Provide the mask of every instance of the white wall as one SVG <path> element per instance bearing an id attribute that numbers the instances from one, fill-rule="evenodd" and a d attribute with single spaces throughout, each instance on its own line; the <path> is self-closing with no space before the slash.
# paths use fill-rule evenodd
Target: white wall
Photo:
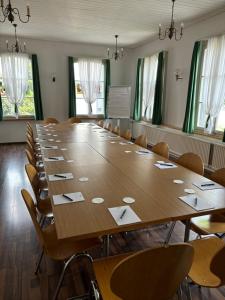
<path id="1" fill-rule="evenodd" d="M 79 57 L 96 57 L 105 58 L 106 56 L 107 46 L 99 46 L 83 44 L 44 41 L 40 40 L 26 39 L 27 49 L 28 53 L 37 53 L 38 58 L 41 86 L 42 100 L 44 116 L 53 116 L 60 120 L 64 120 L 68 118 L 68 61 L 67 63 L 68 56 Z M 26 122 L 22 121 L 2 121 L 0 124 L 0 143 L 11 142 L 19 142 L 25 140 L 25 126 Z M 112 61 L 111 66 L 111 85 L 123 85 L 125 82 L 125 69 L 126 59 L 119 62 Z M 6 38 L 11 41 L 10 37 L 1 36 L 0 39 L 1 50 L 3 50 Z M 56 78 L 56 83 L 52 82 L 52 78 L 53 74 Z"/>
<path id="2" fill-rule="evenodd" d="M 223 33 L 225 34 L 225 13 L 221 14 L 191 26 L 185 29 L 183 39 L 179 42 L 167 40 L 161 41 L 157 39 L 133 50 L 133 51 L 129 57 L 129 65 L 127 71 L 127 83 L 132 85 L 133 97 L 134 99 L 134 94 L 137 58 L 144 57 L 153 54 L 162 50 L 168 50 L 167 84 L 166 93 L 164 119 L 164 124 L 165 124 L 182 129 L 185 111 L 187 95 L 189 76 L 192 53 L 195 41 L 215 35 Z M 180 69 L 183 73 L 183 80 L 176 81 L 174 73 L 176 69 Z"/>

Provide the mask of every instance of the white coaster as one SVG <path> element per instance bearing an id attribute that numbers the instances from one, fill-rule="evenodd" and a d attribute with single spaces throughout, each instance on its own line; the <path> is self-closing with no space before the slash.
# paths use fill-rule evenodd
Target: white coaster
<path id="1" fill-rule="evenodd" d="M 123 198 L 123 202 L 124 202 L 128 204 L 130 204 L 135 202 L 135 199 L 131 197 L 125 197 Z"/>
<path id="2" fill-rule="evenodd" d="M 195 194 L 196 193 L 195 190 L 191 189 L 184 189 L 184 193 L 185 192 L 189 194 Z"/>
<path id="3" fill-rule="evenodd" d="M 74 162 L 74 160 L 67 160 L 68 163 L 70 163 Z"/>
<path id="4" fill-rule="evenodd" d="M 183 184 L 185 182 L 182 180 L 173 180 L 173 183 L 178 184 Z"/>
<path id="5" fill-rule="evenodd" d="M 68 149 L 66 148 L 62 148 L 59 150 L 65 151 Z"/>
<path id="6" fill-rule="evenodd" d="M 94 198 L 90 201 L 92 201 L 92 203 L 96 204 L 100 204 L 104 202 L 104 199 L 102 198 Z"/>
<path id="7" fill-rule="evenodd" d="M 127 145 L 127 143 L 123 142 L 119 142 L 120 145 Z"/>
<path id="8" fill-rule="evenodd" d="M 59 136 L 57 134 L 53 134 L 54 138 L 55 137 Z"/>
<path id="9" fill-rule="evenodd" d="M 53 141 L 55 140 L 53 139 L 48 139 L 48 141 L 52 142 Z"/>
<path id="10" fill-rule="evenodd" d="M 127 150 L 126 149 L 125 153 L 131 153 L 133 151 Z"/>
<path id="11" fill-rule="evenodd" d="M 51 136 L 51 134 L 49 133 L 46 135 Z"/>
<path id="12" fill-rule="evenodd" d="M 80 177 L 79 180 L 81 182 L 86 182 L 90 180 L 86 177 Z"/>
<path id="13" fill-rule="evenodd" d="M 56 140 L 57 143 L 61 142 L 61 140 Z"/>
<path id="14" fill-rule="evenodd" d="M 109 143 L 114 144 L 117 143 L 113 141 Z"/>

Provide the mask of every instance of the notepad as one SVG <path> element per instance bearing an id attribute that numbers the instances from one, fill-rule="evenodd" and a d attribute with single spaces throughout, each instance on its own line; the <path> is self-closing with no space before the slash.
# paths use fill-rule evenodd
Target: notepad
<path id="1" fill-rule="evenodd" d="M 43 159 L 48 162 L 50 161 L 52 162 L 59 161 L 63 161 L 64 159 L 64 157 L 62 156 L 53 156 L 55 157 L 50 157 Z"/>
<path id="2" fill-rule="evenodd" d="M 124 225 L 141 222 L 141 220 L 133 210 L 130 206 L 126 205 L 127 206 L 121 206 L 117 207 L 109 208 L 108 209 L 112 216 L 115 221 L 119 226 Z M 125 214 L 124 212 L 125 210 Z"/>
<path id="3" fill-rule="evenodd" d="M 200 211 L 212 209 L 214 208 L 213 204 L 207 200 L 204 199 L 194 194 L 195 195 L 191 194 L 190 195 L 184 196 L 179 197 L 179 199 L 186 203 L 186 204 L 190 206 L 197 211 Z"/>
<path id="4" fill-rule="evenodd" d="M 58 173 L 56 174 L 48 175 L 49 182 L 50 181 L 56 181 L 65 180 L 69 180 L 74 178 L 72 173 Z M 63 177 L 58 177 L 54 175 L 65 176 L 65 178 Z"/>
<path id="5" fill-rule="evenodd" d="M 58 149 L 58 146 L 42 146 L 42 149 L 50 150 L 54 150 Z"/>
<path id="6" fill-rule="evenodd" d="M 153 153 L 151 151 L 147 150 L 139 150 L 135 151 L 137 154 L 142 155 L 150 155 Z"/>
<path id="7" fill-rule="evenodd" d="M 169 163 L 162 161 L 159 162 L 159 161 L 155 164 L 153 165 L 160 169 L 170 169 L 177 168 L 177 166 L 175 164 L 168 162 Z"/>
<path id="8" fill-rule="evenodd" d="M 194 185 L 199 188 L 199 189 L 204 191 L 207 190 L 222 189 L 224 189 L 224 187 L 220 185 L 219 184 L 209 180 L 205 180 L 207 181 L 196 182 L 192 184 Z"/>
<path id="9" fill-rule="evenodd" d="M 63 196 L 62 194 L 58 195 L 53 195 L 53 199 L 54 205 L 66 204 L 71 203 L 84 201 L 85 200 L 82 193 L 80 192 L 76 192 L 72 193 L 65 193 L 64 195 L 72 199 L 72 200 L 69 199 Z"/>

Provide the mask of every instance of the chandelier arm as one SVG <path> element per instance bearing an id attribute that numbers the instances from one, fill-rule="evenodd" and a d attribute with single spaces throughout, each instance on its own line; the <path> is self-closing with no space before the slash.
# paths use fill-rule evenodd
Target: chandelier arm
<path id="1" fill-rule="evenodd" d="M 27 20 L 22 20 L 22 19 L 19 12 L 18 8 L 13 8 L 12 11 L 14 13 L 18 16 L 19 20 L 23 23 L 28 23 L 30 17 L 31 16 L 27 15 Z"/>
<path id="2" fill-rule="evenodd" d="M 182 37 L 182 34 L 180 32 L 180 37 L 178 39 L 177 34 L 177 29 L 175 32 L 175 39 L 176 41 L 180 41 Z"/>
<path id="3" fill-rule="evenodd" d="M 0 18 L 0 22 L 3 23 L 5 22 L 7 16 L 6 13 L 6 7 L 5 10 L 2 6 L 1 8 L 2 14 L 3 15 L 3 19 Z"/>

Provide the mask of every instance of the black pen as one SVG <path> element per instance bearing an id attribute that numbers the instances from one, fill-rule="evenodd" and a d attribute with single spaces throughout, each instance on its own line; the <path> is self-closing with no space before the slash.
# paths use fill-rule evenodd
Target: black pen
<path id="1" fill-rule="evenodd" d="M 194 200 L 195 200 L 194 206 L 197 206 L 197 202 L 198 198 L 196 196 Z"/>
<path id="2" fill-rule="evenodd" d="M 51 149 L 53 147 L 51 146 L 44 146 L 44 148 L 48 148 Z"/>
<path id="3" fill-rule="evenodd" d="M 151 153 L 148 151 L 144 150 L 140 150 L 137 152 L 142 153 Z"/>
<path id="4" fill-rule="evenodd" d="M 121 220 L 123 218 L 126 212 L 126 210 L 125 208 L 120 217 Z"/>
<path id="5" fill-rule="evenodd" d="M 173 164 L 165 163 L 159 163 L 159 165 L 166 166 L 173 166 Z"/>
<path id="6" fill-rule="evenodd" d="M 47 159 L 56 160 L 60 160 L 56 157 L 50 157 Z"/>
<path id="7" fill-rule="evenodd" d="M 70 201 L 74 201 L 74 200 L 65 194 L 63 194 L 61 195 Z"/>
<path id="8" fill-rule="evenodd" d="M 56 177 L 63 178 L 67 178 L 67 176 L 58 174 L 53 175 Z"/>
<path id="9" fill-rule="evenodd" d="M 202 187 L 213 186 L 216 184 L 212 183 L 207 183 L 209 184 L 205 183 L 207 184 L 201 184 Z"/>

